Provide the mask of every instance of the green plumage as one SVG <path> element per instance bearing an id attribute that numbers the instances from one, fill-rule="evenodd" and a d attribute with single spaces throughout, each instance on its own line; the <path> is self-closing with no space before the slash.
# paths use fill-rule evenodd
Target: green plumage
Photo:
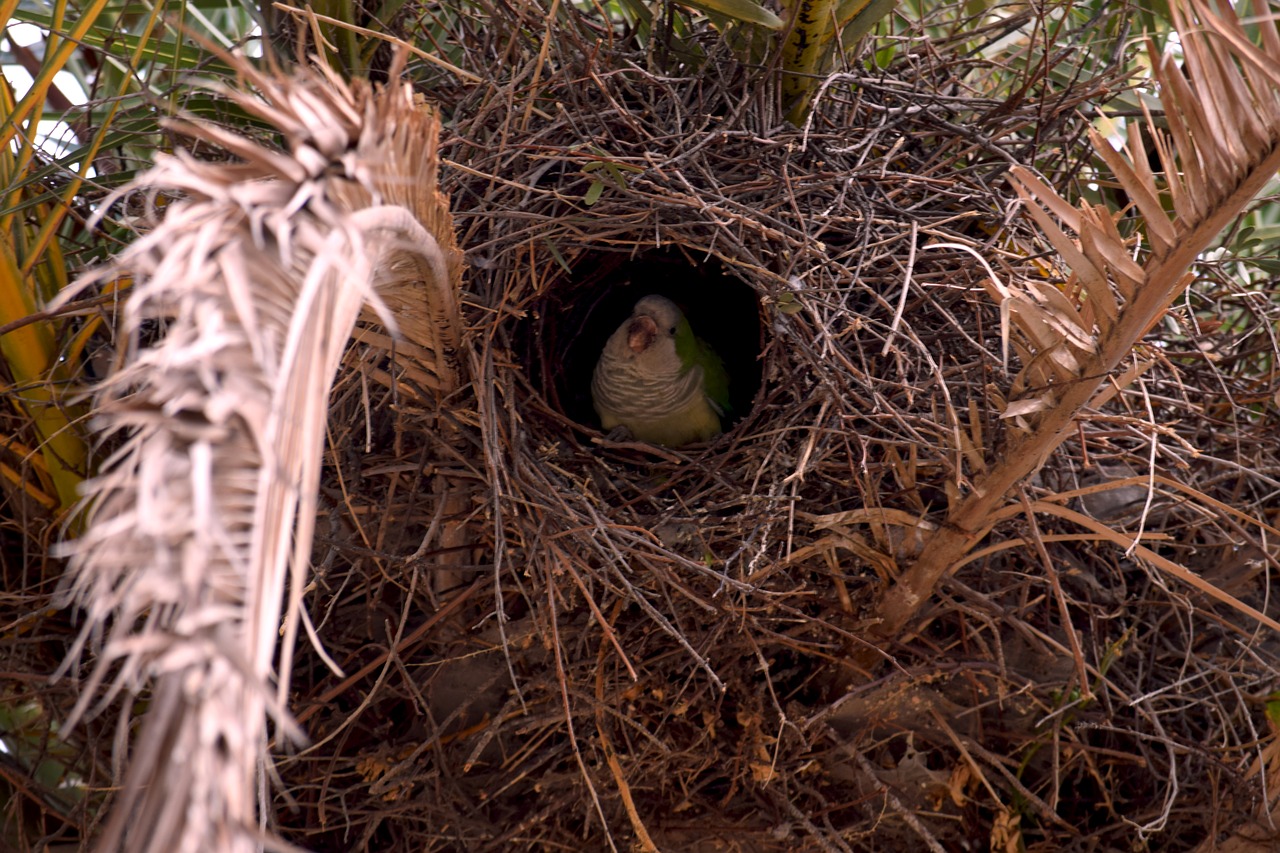
<path id="1" fill-rule="evenodd" d="M 731 410 L 729 392 L 729 377 L 722 358 L 706 341 L 695 335 L 687 318 L 681 313 L 675 337 L 676 352 L 686 370 L 694 366 L 700 366 L 704 369 L 703 384 L 706 395 L 715 406 L 721 416 L 729 414 Z"/>

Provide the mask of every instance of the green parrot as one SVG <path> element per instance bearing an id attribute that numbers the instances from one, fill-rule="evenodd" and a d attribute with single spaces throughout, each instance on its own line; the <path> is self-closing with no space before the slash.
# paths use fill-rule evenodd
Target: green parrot
<path id="1" fill-rule="evenodd" d="M 722 432 L 722 419 L 729 411 L 729 379 L 722 360 L 708 344 L 696 337 L 685 315 L 673 301 L 658 295 L 648 295 L 637 302 L 630 317 L 609 337 L 595 368 L 591 386 L 592 402 L 606 432 L 624 426 L 636 439 L 673 448 L 713 438 Z"/>

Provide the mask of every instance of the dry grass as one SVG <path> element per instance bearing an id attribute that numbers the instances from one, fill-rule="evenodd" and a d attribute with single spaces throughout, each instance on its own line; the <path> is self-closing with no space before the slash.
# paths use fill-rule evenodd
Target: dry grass
<path id="1" fill-rule="evenodd" d="M 437 405 L 432 389 L 384 379 L 396 371 L 385 348 L 354 346 L 335 392 L 308 609 L 342 679 L 302 644 L 295 655 L 292 707 L 312 744 L 278 758 L 276 829 L 311 850 L 954 850 L 975 848 L 1049 850 L 1186 849 L 1256 814 L 1271 759 L 1263 700 L 1275 687 L 1279 648 L 1272 636 L 1066 521 L 1020 513 L 999 524 L 908 630 L 862 668 L 875 602 L 921 546 L 918 532 L 1008 446 L 1001 322 L 982 280 L 1045 275 L 1026 247 L 1043 246 L 1005 177 L 1011 164 L 1033 165 L 1057 187 L 1070 187 L 1088 117 L 1076 111 L 1118 88 L 1118 67 L 1063 87 L 1026 79 L 1031 97 L 982 101 L 948 82 L 980 76 L 982 61 L 921 40 L 884 74 L 850 69 L 820 95 L 812 125 L 798 131 L 779 120 L 773 77 L 738 61 L 708 32 L 706 69 L 657 73 L 647 53 L 606 34 L 591 14 L 565 13 L 549 33 L 530 7 L 479 9 L 453 23 L 469 67 L 495 79 L 476 85 L 428 65 L 415 70 L 447 118 L 444 179 L 469 263 L 460 367 L 469 384 Z M 1178 314 L 1153 332 L 1155 369 L 1103 411 L 1090 413 L 1023 494 L 1043 501 L 1100 482 L 1121 500 L 1074 499 L 1117 531 L 1146 530 L 1150 547 L 1266 613 L 1276 552 L 1267 537 L 1221 507 L 1276 524 L 1277 418 L 1266 382 L 1276 307 L 1211 267 Z M 610 314 L 648 282 L 681 289 L 737 367 L 738 421 L 712 445 L 680 452 L 604 442 L 588 421 L 583 380 Z M 65 630 L 59 617 L 41 622 L 39 646 L 6 643 L 7 669 L 36 674 L 60 657 Z M 51 582 L 17 575 L 29 561 L 5 564 L 14 613 L 43 603 Z M 1233 326 L 1197 327 L 1191 314 L 1231 317 Z M 67 693 L 45 693 L 51 708 L 69 705 Z"/>

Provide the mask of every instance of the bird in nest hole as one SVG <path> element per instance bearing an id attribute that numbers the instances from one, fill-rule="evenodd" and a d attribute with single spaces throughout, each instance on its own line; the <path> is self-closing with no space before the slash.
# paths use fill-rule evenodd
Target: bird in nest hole
<path id="1" fill-rule="evenodd" d="M 729 379 L 721 357 L 704 341 L 696 336 L 685 315 L 671 299 L 651 294 L 637 301 L 631 315 L 608 339 L 596 365 L 591 385 L 592 402 L 604 429 L 612 435 L 630 435 L 641 441 L 676 448 L 698 441 L 706 441 L 720 434 L 729 412 Z"/>

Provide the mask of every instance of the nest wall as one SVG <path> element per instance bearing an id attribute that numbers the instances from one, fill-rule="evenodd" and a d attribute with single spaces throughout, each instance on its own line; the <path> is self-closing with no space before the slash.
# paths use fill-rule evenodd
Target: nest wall
<path id="1" fill-rule="evenodd" d="M 304 720 L 323 747 L 283 763 L 290 793 L 308 814 L 297 840 L 319 849 L 615 849 L 650 844 L 664 850 L 960 849 L 1020 836 L 1027 849 L 1113 849 L 1162 828 L 1188 849 L 1208 831 L 1202 814 L 1170 812 L 1181 773 L 1213 781 L 1220 813 L 1250 807 L 1231 730 L 1251 714 L 1239 695 L 1175 717 L 1163 700 L 1125 703 L 1171 686 L 1194 641 L 1216 643 L 1215 677 L 1260 688 L 1271 676 L 1228 629 L 1191 628 L 1202 608 L 1140 565 L 1092 545 L 1052 545 L 1063 594 L 1055 596 L 1026 527 L 1008 523 L 993 538 L 1024 546 L 995 551 L 959 570 L 912 633 L 887 649 L 875 673 L 854 665 L 876 597 L 919 549 L 918 534 L 882 519 L 936 517 L 1005 442 L 1003 409 L 1012 367 L 1003 358 L 999 312 L 980 287 L 983 277 L 1043 275 L 1039 237 L 1022 223 L 1002 174 L 1011 162 L 1054 163 L 1044 149 L 1070 151 L 1086 123 L 1073 107 L 1105 94 L 1106 77 L 1068 89 L 1050 107 L 951 96 L 937 78 L 958 71 L 915 54 L 892 74 L 853 73 L 824 92 L 811 125 L 799 130 L 779 121 L 769 72 L 740 65 L 709 35 L 704 73 L 677 78 L 647 70 L 652 57 L 584 36 L 556 42 L 545 67 L 526 66 L 502 87 L 442 104 L 455 123 L 444 145 L 460 243 L 468 250 L 466 390 L 436 410 L 400 402 L 381 411 L 382 436 L 421 467 L 389 475 L 367 459 L 343 465 L 372 489 L 368 514 L 380 518 L 377 554 L 323 578 L 313 603 L 344 666 L 370 657 L 364 642 L 392 648 L 374 674 L 337 696 L 322 668 L 298 677 L 301 706 L 323 695 L 329 705 Z M 716 311 L 715 288 L 736 286 L 740 331 L 748 404 L 727 433 L 707 446 L 674 451 L 603 439 L 592 420 L 582 384 L 619 311 L 652 287 Z M 1087 461 L 1122 464 L 1149 445 L 1149 430 L 1123 412 L 1086 425 L 1088 440 L 1065 446 L 1032 489 L 1078 485 Z M 1063 612 L 1097 663 L 1093 696 L 1070 695 L 1074 667 Z M 395 559 L 441 525 L 466 531 L 458 545 Z M 1122 674 L 1109 663 L 1147 631 L 1168 632 Z M 404 645 L 420 619 L 423 601 L 431 629 Z M 1204 514 L 1186 522 L 1212 540 Z M 1152 382 L 1177 382 L 1173 364 Z"/>

